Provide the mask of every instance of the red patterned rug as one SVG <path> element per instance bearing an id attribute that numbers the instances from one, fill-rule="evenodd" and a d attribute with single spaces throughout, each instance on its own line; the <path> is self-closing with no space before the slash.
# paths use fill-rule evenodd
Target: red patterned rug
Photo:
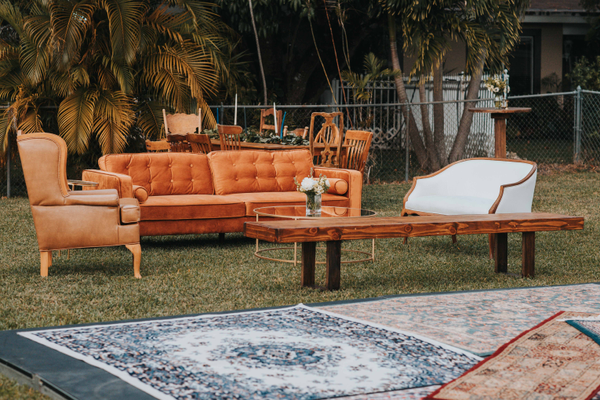
<path id="1" fill-rule="evenodd" d="M 569 318 L 588 317 L 596 314 L 572 312 L 560 312 L 529 330 L 524 332 L 498 349 L 494 354 L 479 363 L 460 377 L 446 384 L 424 399 L 450 400 L 482 398 L 489 399 L 533 399 L 531 398 L 582 400 L 592 399 L 600 389 L 600 345 L 586 335 L 562 320 Z"/>

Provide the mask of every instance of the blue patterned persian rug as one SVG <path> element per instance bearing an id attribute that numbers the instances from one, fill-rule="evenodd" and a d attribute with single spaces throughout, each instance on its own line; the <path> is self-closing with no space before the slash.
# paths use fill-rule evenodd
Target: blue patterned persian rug
<path id="1" fill-rule="evenodd" d="M 134 386 L 159 399 L 221 399 L 225 398 L 248 399 L 317 399 L 397 391 L 446 383 L 456 378 L 478 362 L 479 358 L 461 350 L 421 337 L 378 325 L 299 305 L 289 308 L 160 320 L 23 332 L 18 334 L 105 370 Z"/>

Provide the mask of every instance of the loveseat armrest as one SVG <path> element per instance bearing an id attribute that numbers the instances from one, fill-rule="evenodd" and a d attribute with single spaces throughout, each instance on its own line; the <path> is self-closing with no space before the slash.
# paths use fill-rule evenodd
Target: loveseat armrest
<path id="1" fill-rule="evenodd" d="M 535 169 L 532 174 L 531 174 L 524 179 L 516 183 L 507 185 L 501 185 L 500 194 L 489 213 L 514 213 L 531 212 L 537 176 L 537 170 Z"/>
<path id="2" fill-rule="evenodd" d="M 333 178 L 344 179 L 348 184 L 348 190 L 345 196 L 349 199 L 349 208 L 361 208 L 363 177 L 361 172 L 355 170 L 335 168 L 315 167 L 314 170 L 314 176 L 317 177 L 321 174 L 329 178 Z"/>
<path id="3" fill-rule="evenodd" d="M 88 181 L 98 182 L 97 189 L 116 189 L 118 193 L 119 198 L 133 198 L 133 185 L 131 177 L 128 175 L 98 170 L 84 170 L 82 174 L 82 179 Z"/>

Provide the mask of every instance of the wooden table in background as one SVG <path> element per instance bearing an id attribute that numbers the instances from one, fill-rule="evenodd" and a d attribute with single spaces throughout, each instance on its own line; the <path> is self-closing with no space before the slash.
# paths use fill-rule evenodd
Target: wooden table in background
<path id="1" fill-rule="evenodd" d="M 518 113 L 527 113 L 531 111 L 531 108 L 524 108 L 510 107 L 508 108 L 471 108 L 467 110 L 476 113 L 490 113 L 495 122 L 495 158 L 506 158 L 506 120 L 511 114 Z"/>

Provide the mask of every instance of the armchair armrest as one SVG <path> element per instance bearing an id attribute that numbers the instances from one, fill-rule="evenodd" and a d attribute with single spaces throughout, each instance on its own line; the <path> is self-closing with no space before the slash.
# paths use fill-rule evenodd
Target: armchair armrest
<path id="1" fill-rule="evenodd" d="M 315 167 L 314 170 L 315 176 L 324 175 L 328 178 L 333 178 L 344 179 L 348 184 L 348 190 L 345 196 L 349 198 L 349 203 L 348 207 L 353 208 L 361 208 L 362 196 L 362 191 L 363 177 L 361 172 L 355 170 L 335 168 Z"/>
<path id="2" fill-rule="evenodd" d="M 502 185 L 500 191 L 500 195 L 492 207 L 489 213 L 508 213 L 531 212 L 532 204 L 535 188 L 537 176 L 537 171 L 535 170 L 534 172 L 521 181 L 513 184 L 506 185 Z"/>
<path id="3" fill-rule="evenodd" d="M 98 189 L 116 189 L 120 198 L 133 198 L 133 185 L 131 177 L 128 175 L 98 170 L 84 170 L 82 174 L 82 179 L 97 182 L 99 182 Z"/>
<path id="4" fill-rule="evenodd" d="M 65 205 L 76 205 L 99 206 L 110 206 L 114 207 L 119 206 L 119 198 L 118 194 L 116 190 L 112 190 L 108 191 L 104 190 L 99 190 L 100 193 L 92 193 L 95 191 L 89 191 L 86 194 L 82 195 L 74 192 L 70 192 L 68 196 L 65 197 Z"/>

